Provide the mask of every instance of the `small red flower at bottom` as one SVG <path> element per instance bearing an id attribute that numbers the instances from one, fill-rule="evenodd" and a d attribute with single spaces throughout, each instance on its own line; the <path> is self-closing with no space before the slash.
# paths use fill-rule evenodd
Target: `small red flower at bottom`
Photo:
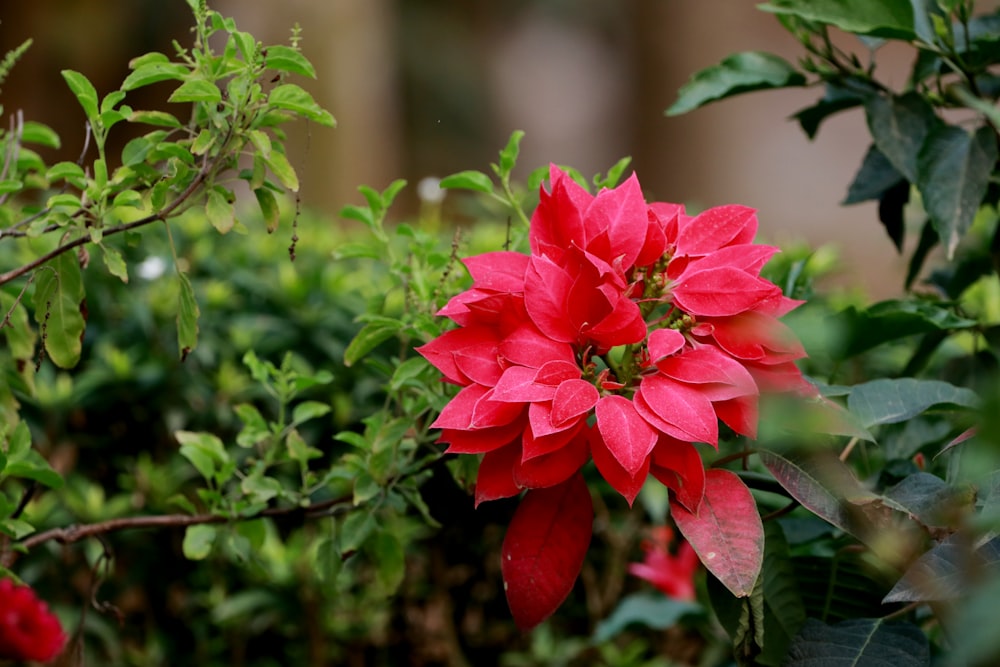
<path id="1" fill-rule="evenodd" d="M 643 563 L 631 563 L 628 568 L 629 573 L 646 580 L 670 598 L 685 601 L 693 601 L 695 597 L 694 576 L 700 564 L 699 558 L 690 544 L 682 539 L 675 553 L 668 551 L 673 537 L 673 531 L 667 525 L 651 530 L 651 539 L 643 540 L 642 547 L 646 554 Z"/>
<path id="2" fill-rule="evenodd" d="M 59 621 L 44 602 L 38 599 L 30 587 L 15 584 L 11 579 L 2 579 L 0 583 L 0 659 L 30 660 L 42 662 L 50 661 L 62 652 L 66 638 Z"/>

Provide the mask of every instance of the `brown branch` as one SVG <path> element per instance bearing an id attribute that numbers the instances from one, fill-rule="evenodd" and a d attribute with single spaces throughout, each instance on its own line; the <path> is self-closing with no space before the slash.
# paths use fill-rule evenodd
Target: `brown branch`
<path id="1" fill-rule="evenodd" d="M 202 168 L 185 190 L 159 212 L 132 222 L 110 227 L 102 232 L 105 237 L 140 227 L 158 221 L 165 220 L 169 215 L 194 194 L 197 189 L 218 164 L 222 156 L 221 155 L 209 165 L 205 159 Z M 54 258 L 72 249 L 90 242 L 90 236 L 81 236 L 60 246 L 28 263 L 0 275 L 0 286 L 5 284 L 44 264 Z"/>
<path id="2" fill-rule="evenodd" d="M 125 517 L 89 524 L 82 524 L 50 529 L 31 536 L 15 544 L 21 550 L 28 551 L 46 542 L 54 541 L 64 545 L 71 544 L 90 538 L 126 530 L 152 528 L 177 528 L 195 525 L 232 523 L 263 518 L 285 519 L 296 517 L 311 518 L 328 514 L 335 506 L 351 501 L 350 495 L 312 504 L 305 507 L 299 506 L 276 508 L 269 508 L 247 516 L 228 517 L 214 514 L 178 514 Z M 17 557 L 17 552 L 11 551 L 4 556 L 0 565 L 8 568 L 12 567 Z"/>

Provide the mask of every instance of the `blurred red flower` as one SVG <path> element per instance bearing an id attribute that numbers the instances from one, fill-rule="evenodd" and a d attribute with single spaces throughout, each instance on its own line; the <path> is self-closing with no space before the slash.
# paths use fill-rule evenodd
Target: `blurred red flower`
<path id="1" fill-rule="evenodd" d="M 57 617 L 51 613 L 46 604 L 38 599 L 31 587 L 15 584 L 11 579 L 1 579 L 0 584 L 0 658 L 46 662 L 51 660 L 61 653 L 67 640 Z"/>
<path id="2" fill-rule="evenodd" d="M 642 541 L 641 547 L 645 553 L 644 561 L 640 563 L 631 563 L 628 567 L 629 573 L 646 580 L 670 598 L 692 602 L 695 598 L 694 576 L 698 569 L 700 561 L 692 546 L 685 540 L 680 540 L 675 552 L 670 552 L 670 546 L 673 539 L 673 532 L 670 527 L 663 526 L 652 529 L 650 538 Z"/>

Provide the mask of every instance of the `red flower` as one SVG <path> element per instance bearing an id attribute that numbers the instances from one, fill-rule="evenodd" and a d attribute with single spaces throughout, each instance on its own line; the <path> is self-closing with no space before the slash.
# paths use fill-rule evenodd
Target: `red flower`
<path id="1" fill-rule="evenodd" d="M 66 637 L 56 616 L 50 612 L 46 604 L 37 598 L 31 588 L 15 584 L 11 579 L 2 579 L 0 583 L 0 658 L 7 659 L 47 662 L 56 657 L 62 650 L 66 641 Z"/>
<path id="2" fill-rule="evenodd" d="M 753 209 L 726 205 L 689 217 L 678 204 L 646 203 L 635 175 L 620 186 L 591 195 L 554 165 L 550 170 L 550 190 L 542 189 L 530 228 L 531 255 L 497 251 L 464 260 L 474 283 L 439 311 L 460 326 L 417 349 L 440 370 L 446 381 L 463 387 L 434 423 L 450 453 L 484 454 L 475 490 L 477 502 L 516 495 L 523 489 L 551 487 L 566 481 L 591 457 L 603 477 L 631 503 L 650 474 L 671 488 L 682 505 L 696 512 L 704 489 L 704 471 L 693 442 L 717 445 L 719 420 L 740 434 L 756 436 L 758 394 L 761 389 L 805 390 L 809 388 L 793 361 L 805 355 L 800 343 L 777 319 L 800 303 L 784 297 L 778 287 L 760 276 L 761 268 L 778 249 L 751 243 L 758 227 Z"/>
<path id="3" fill-rule="evenodd" d="M 662 526 L 651 531 L 651 538 L 642 542 L 641 546 L 646 555 L 642 563 L 631 563 L 628 567 L 629 573 L 646 580 L 669 597 L 684 601 L 693 601 L 695 597 L 694 576 L 699 566 L 698 556 L 688 542 L 681 539 L 675 553 L 671 553 L 669 548 L 673 537 L 673 532 L 668 526 Z"/>

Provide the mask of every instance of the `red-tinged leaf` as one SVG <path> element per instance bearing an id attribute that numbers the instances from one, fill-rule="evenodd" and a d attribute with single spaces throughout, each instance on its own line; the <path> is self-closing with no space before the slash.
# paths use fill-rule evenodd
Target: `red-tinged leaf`
<path id="1" fill-rule="evenodd" d="M 637 411 L 654 427 L 668 435 L 684 440 L 702 442 L 716 445 L 718 441 L 718 421 L 711 402 L 698 388 L 683 384 L 658 374 L 644 377 L 633 399 Z"/>
<path id="2" fill-rule="evenodd" d="M 445 453 L 450 454 L 476 454 L 485 453 L 499 448 L 516 440 L 520 440 L 521 434 L 525 427 L 526 419 L 521 418 L 511 423 L 500 427 L 475 430 L 443 429 L 438 441 L 451 444 Z"/>
<path id="3" fill-rule="evenodd" d="M 539 203 L 532 216 L 529 235 L 530 244 L 533 255 L 549 254 L 553 251 L 558 254 L 574 243 L 580 247 L 584 247 L 586 242 L 583 224 L 583 213 L 589 206 L 594 197 L 585 190 L 564 172 L 554 165 L 550 165 L 551 191 L 540 190 Z"/>
<path id="4" fill-rule="evenodd" d="M 583 466 L 589 459 L 589 449 L 585 438 L 579 434 L 572 438 L 562 447 L 550 453 L 517 462 L 513 474 L 515 482 L 523 488 L 545 488 L 559 484 L 567 480 Z"/>
<path id="5" fill-rule="evenodd" d="M 465 385 L 471 382 L 492 386 L 499 378 L 501 369 L 497 359 L 497 335 L 490 328 L 481 326 L 470 326 L 448 331 L 415 350 L 442 372 L 446 379 L 454 384 Z"/>
<path id="6" fill-rule="evenodd" d="M 651 456 L 650 474 L 674 492 L 676 500 L 691 512 L 697 513 L 705 492 L 705 471 L 701 457 L 693 444 L 666 436 L 661 436 Z"/>
<path id="7" fill-rule="evenodd" d="M 575 358 L 572 347 L 566 342 L 555 340 L 544 335 L 534 327 L 527 324 L 514 330 L 501 341 L 498 349 L 500 356 L 510 363 L 533 368 L 538 368 L 547 362 L 554 361 L 562 361 L 575 366 Z M 576 377 L 580 377 L 578 369 Z"/>
<path id="8" fill-rule="evenodd" d="M 553 387 L 556 387 L 564 381 L 574 379 L 579 379 L 581 375 L 579 367 L 574 363 L 563 361 L 549 361 L 539 367 L 534 378 L 535 382 Z"/>
<path id="9" fill-rule="evenodd" d="M 523 498 L 510 523 L 502 546 L 501 567 L 507 600 L 516 624 L 523 630 L 531 629 L 550 616 L 568 596 L 581 569 L 592 536 L 593 508 L 589 491 L 582 475 L 578 473 L 565 482 L 553 487 L 529 491 Z"/>
<path id="10" fill-rule="evenodd" d="M 610 244 L 610 254 L 606 259 L 610 262 L 620 261 L 623 268 L 632 266 L 640 252 L 648 224 L 646 204 L 636 175 L 633 173 L 626 181 L 616 188 L 599 192 L 586 212 L 584 220 L 585 229 L 606 230 Z"/>
<path id="11" fill-rule="evenodd" d="M 727 470 L 713 469 L 706 472 L 704 496 L 696 514 L 691 512 L 679 502 L 671 499 L 671 514 L 679 530 L 694 548 L 703 564 L 735 597 L 746 597 L 750 595 L 762 567 L 764 543 L 763 525 L 751 493 L 737 475 Z"/>
<path id="12" fill-rule="evenodd" d="M 599 394 L 595 386 L 582 379 L 571 379 L 563 382 L 558 386 L 552 398 L 552 405 L 551 420 L 554 426 L 561 426 L 589 412 L 596 404 L 599 398 Z"/>
<path id="13" fill-rule="evenodd" d="M 509 403 L 492 400 L 494 390 L 490 389 L 476 402 L 471 419 L 470 428 L 478 429 L 502 426 L 513 422 L 524 413 L 524 405 L 516 403 Z"/>
<path id="14" fill-rule="evenodd" d="M 541 401 L 551 401 L 555 391 L 554 387 L 544 384 L 536 383 L 535 378 L 537 373 L 535 369 L 522 366 L 511 366 L 505 370 L 494 388 L 493 400 L 520 403 L 527 403 Z"/>
<path id="15" fill-rule="evenodd" d="M 736 432 L 754 439 L 757 437 L 757 429 L 759 413 L 758 402 L 758 396 L 743 396 L 713 403 L 717 417 Z"/>
<path id="16" fill-rule="evenodd" d="M 647 215 L 648 223 L 644 243 L 635 263 L 638 267 L 647 266 L 659 260 L 665 253 L 667 246 L 667 239 L 674 236 L 666 234 L 668 225 L 676 226 L 678 214 L 683 212 L 683 207 L 678 204 L 654 203 L 647 206 Z"/>
<path id="17" fill-rule="evenodd" d="M 515 496 L 521 492 L 522 488 L 518 486 L 513 476 L 513 471 L 520 454 L 520 443 L 513 443 L 509 445 L 486 454 L 480 463 L 475 488 L 475 506 L 478 507 L 482 502 Z"/>
<path id="18" fill-rule="evenodd" d="M 557 432 L 539 436 L 535 435 L 530 427 L 523 431 L 522 444 L 522 462 L 557 451 L 567 445 L 571 440 L 577 436 L 586 425 L 586 420 L 580 420 L 571 427 Z"/>
<path id="19" fill-rule="evenodd" d="M 743 271 L 756 277 L 764 265 L 779 251 L 779 247 L 757 244 L 748 244 L 727 247 L 716 251 L 708 256 L 691 260 L 684 270 L 691 273 L 715 269 L 723 267 L 729 267 Z"/>
<path id="20" fill-rule="evenodd" d="M 470 385 L 459 391 L 444 408 L 432 424 L 431 428 L 466 430 L 472 428 L 472 417 L 476 404 L 490 389 L 479 385 Z"/>
<path id="21" fill-rule="evenodd" d="M 485 253 L 466 258 L 463 262 L 468 269 L 475 282 L 475 288 L 485 290 L 492 290 L 500 292 L 522 292 L 524 287 L 524 278 L 529 262 L 529 256 L 520 253 L 507 251 L 499 251 Z"/>
<path id="22" fill-rule="evenodd" d="M 624 497 L 631 506 L 645 482 L 650 470 L 650 457 L 646 457 L 643 464 L 634 476 L 626 471 L 606 446 L 600 434 L 596 429 L 592 429 L 589 434 L 590 452 L 598 470 L 607 482 Z"/>
<path id="23" fill-rule="evenodd" d="M 656 362 L 657 368 L 666 376 L 684 383 L 697 385 L 702 394 L 710 401 L 720 401 L 742 396 L 757 394 L 757 387 L 751 375 L 742 364 L 713 347 L 706 346 L 689 350 L 682 354 L 669 357 Z"/>
<path id="24" fill-rule="evenodd" d="M 734 205 L 712 207 L 690 220 L 679 229 L 677 240 L 678 252 L 687 255 L 704 255 L 730 244 L 744 244 L 751 243 L 757 231 L 757 219 L 755 210 L 744 206 Z"/>
<path id="25" fill-rule="evenodd" d="M 647 328 L 640 309 L 634 301 L 619 294 L 619 298 L 615 301 L 613 311 L 598 322 L 596 326 L 585 329 L 587 335 L 597 343 L 599 348 L 608 349 L 621 345 L 636 343 L 643 340 L 647 333 Z"/>
<path id="26" fill-rule="evenodd" d="M 684 346 L 686 341 L 684 335 L 678 331 L 673 329 L 658 329 L 651 332 L 648 337 L 648 350 L 651 358 L 654 362 L 679 352 Z"/>
<path id="27" fill-rule="evenodd" d="M 657 435 L 653 428 L 639 415 L 631 401 L 621 396 L 613 395 L 601 398 L 596 405 L 595 410 L 598 429 L 605 445 L 630 476 L 634 476 L 638 474 L 656 443 Z"/>
<path id="28" fill-rule="evenodd" d="M 971 427 L 964 431 L 944 446 L 936 456 L 938 456 L 977 435 L 978 431 L 977 427 Z"/>
<path id="29" fill-rule="evenodd" d="M 754 312 L 746 312 L 736 316 L 710 322 L 711 335 L 722 349 L 738 359 L 774 364 L 791 361 L 805 356 L 804 348 L 790 329 L 774 317 Z"/>
<path id="30" fill-rule="evenodd" d="M 730 316 L 750 310 L 758 303 L 780 291 L 774 284 L 743 271 L 729 267 L 721 267 L 708 270 L 687 272 L 675 283 L 672 293 L 675 303 L 686 312 L 697 315 L 713 317 Z"/>
<path id="31" fill-rule="evenodd" d="M 552 340 L 569 343 L 575 341 L 578 335 L 567 315 L 567 297 L 573 287 L 573 279 L 567 271 L 546 256 L 533 255 L 526 276 L 524 296 L 526 309 L 532 320 L 543 334 Z"/>

